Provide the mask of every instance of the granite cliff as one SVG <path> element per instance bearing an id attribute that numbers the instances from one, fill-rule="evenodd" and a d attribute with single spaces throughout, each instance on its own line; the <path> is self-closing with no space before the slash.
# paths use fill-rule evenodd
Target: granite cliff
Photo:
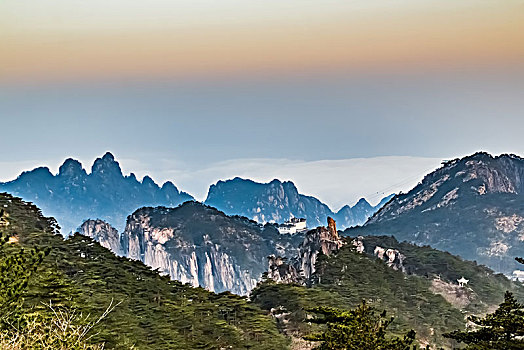
<path id="1" fill-rule="evenodd" d="M 337 251 L 342 247 L 343 243 L 337 232 L 335 220 L 330 217 L 327 218 L 328 227 L 321 226 L 307 232 L 302 242 L 298 248 L 297 254 L 290 259 L 283 259 L 282 257 L 273 255 L 268 257 L 269 263 L 267 277 L 272 280 L 281 283 L 311 284 L 316 270 L 316 265 L 319 255 L 329 256 Z"/>
<path id="2" fill-rule="evenodd" d="M 128 217 L 125 230 L 120 234 L 108 224 L 98 220 L 88 220 L 80 227 L 80 233 L 93 238 L 116 253 L 132 259 L 141 261 L 164 274 L 169 275 L 172 279 L 217 292 L 230 291 L 234 293 L 244 295 L 254 288 L 267 268 L 267 256 L 274 254 L 283 256 L 294 255 L 302 236 L 280 235 L 273 225 L 263 225 L 239 216 L 228 216 L 214 208 L 195 202 L 187 202 L 176 208 L 157 207 L 153 208 L 149 207 L 139 209 Z"/>

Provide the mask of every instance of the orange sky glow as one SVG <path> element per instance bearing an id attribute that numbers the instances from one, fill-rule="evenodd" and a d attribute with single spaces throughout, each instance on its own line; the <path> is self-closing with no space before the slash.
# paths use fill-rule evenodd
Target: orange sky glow
<path id="1" fill-rule="evenodd" d="M 69 24 L 57 27 L 43 25 L 48 18 L 42 18 L 32 25 L 27 12 L 15 11 L 0 16 L 0 79 L 8 81 L 137 77 L 191 76 L 221 74 L 247 74 L 251 72 L 278 73 L 289 71 L 350 69 L 354 70 L 379 69 L 383 70 L 442 67 L 489 65 L 503 66 L 510 65 L 524 66 L 524 2 L 500 1 L 489 6 L 454 9 L 451 1 L 448 7 L 433 9 L 429 7 L 411 11 L 369 11 L 363 14 L 347 12 L 303 16 L 298 18 L 279 17 L 272 21 L 270 16 L 258 21 L 225 21 L 205 19 L 201 22 L 171 23 L 165 19 L 151 25 L 140 25 L 140 16 L 136 14 L 137 24 L 125 27 L 97 26 L 98 19 L 81 23 L 75 27 Z"/>

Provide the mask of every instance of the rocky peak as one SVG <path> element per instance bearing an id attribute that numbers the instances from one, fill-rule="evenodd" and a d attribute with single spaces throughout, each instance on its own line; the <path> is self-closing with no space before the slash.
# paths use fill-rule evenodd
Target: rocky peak
<path id="1" fill-rule="evenodd" d="M 315 198 L 299 194 L 295 185 L 290 181 L 282 182 L 278 178 L 268 183 L 257 183 L 250 180 L 237 178 L 226 181 L 220 181 L 210 187 L 205 203 L 218 208 L 228 214 L 245 216 L 260 223 L 272 222 L 282 223 L 293 217 L 306 218 L 309 225 L 319 225 L 326 220 L 327 216 L 332 215 L 331 210 L 324 204 Z"/>
<path id="2" fill-rule="evenodd" d="M 364 198 L 361 198 L 353 207 L 353 209 L 366 210 L 371 210 L 372 208 L 371 204 Z"/>
<path id="3" fill-rule="evenodd" d="M 34 181 L 33 180 L 33 179 L 37 181 L 40 180 L 45 180 L 53 178 L 53 175 L 48 167 L 38 167 L 30 171 L 24 171 L 19 177 L 19 179 L 28 180 Z"/>
<path id="4" fill-rule="evenodd" d="M 354 207 L 346 206 L 335 213 L 325 204 L 314 197 L 300 194 L 294 183 L 290 181 L 282 181 L 275 179 L 267 183 L 258 183 L 250 180 L 237 177 L 231 180 L 219 181 L 210 187 L 205 203 L 221 210 L 230 215 L 240 215 L 245 216 L 260 223 L 283 223 L 294 217 L 306 219 L 309 227 L 314 227 L 325 224 L 328 215 L 337 220 L 339 226 L 344 228 L 363 224 L 384 202 L 380 202 L 379 206 L 373 207 L 364 199 L 360 200 Z"/>
<path id="5" fill-rule="evenodd" d="M 14 194 L 34 203 L 41 207 L 45 214 L 56 217 L 65 234 L 72 233 L 86 218 L 100 218 L 123 231 L 126 216 L 138 208 L 146 205 L 155 206 L 175 206 L 194 198 L 187 193 L 178 191 L 174 185 L 167 183 L 164 189 L 160 189 L 149 176 L 140 183 L 134 174 L 124 177 L 119 164 L 109 152 L 93 162 L 91 174 L 87 174 L 79 161 L 69 158 L 60 167 L 56 176 L 51 173 L 48 168 L 39 168 L 23 173 L 15 180 L 5 183 L 0 183 L 0 190 Z"/>
<path id="6" fill-rule="evenodd" d="M 341 208 L 335 215 L 336 219 L 340 222 L 344 222 L 343 228 L 346 228 L 354 226 L 363 225 L 368 219 L 371 216 L 390 200 L 393 196 L 393 194 L 382 199 L 378 205 L 372 207 L 366 199 L 362 198 L 352 207 L 348 205 Z"/>
<path id="7" fill-rule="evenodd" d="M 164 274 L 169 275 L 172 279 L 218 292 L 229 291 L 244 295 L 250 292 L 266 270 L 267 256 L 279 254 L 286 255 L 288 251 L 296 252 L 300 236 L 280 235 L 273 225 L 261 225 L 240 216 L 229 216 L 216 209 L 198 202 L 188 201 L 175 208 L 159 207 L 142 207 L 128 216 L 125 229 L 120 238 L 122 254 L 129 258 L 141 261 Z M 99 221 L 88 221 L 82 227 L 83 233 L 98 240 L 108 240 L 106 236 L 116 237 L 116 231 L 111 231 Z M 117 244 L 105 244 L 116 250 Z"/>
<path id="8" fill-rule="evenodd" d="M 130 181 L 132 182 L 136 182 L 137 183 L 138 181 L 136 175 L 134 173 L 130 173 L 126 178 Z"/>
<path id="9" fill-rule="evenodd" d="M 147 175 L 143 177 L 142 181 L 142 185 L 146 186 L 147 187 L 152 188 L 159 189 L 159 186 L 155 183 L 153 179 Z"/>
<path id="10" fill-rule="evenodd" d="M 82 164 L 77 160 L 71 159 L 73 158 L 69 158 L 64 161 L 64 163 L 60 166 L 58 175 L 59 177 L 72 178 L 84 177 L 87 176 L 85 169 L 83 169 Z"/>
<path id="11" fill-rule="evenodd" d="M 112 176 L 123 177 L 123 175 L 119 163 L 115 159 L 113 155 L 109 151 L 101 158 L 97 158 L 94 162 L 92 168 L 91 174 L 99 176 Z"/>
<path id="12" fill-rule="evenodd" d="M 123 255 L 122 247 L 120 240 L 120 235 L 117 230 L 108 223 L 99 219 L 94 220 L 87 220 L 79 227 L 78 232 L 84 235 L 92 238 L 98 242 L 104 247 L 110 250 L 119 256 Z"/>
<path id="13" fill-rule="evenodd" d="M 180 193 L 178 189 L 171 181 L 167 181 L 162 185 L 161 190 L 168 199 L 179 197 Z"/>
<path id="14" fill-rule="evenodd" d="M 415 211 L 425 212 L 452 206 L 460 198 L 467 198 L 467 200 L 473 200 L 479 196 L 497 194 L 508 194 L 517 195 L 524 192 L 524 159 L 513 155 L 503 155 L 494 157 L 482 151 L 468 157 L 445 162 L 442 167 L 427 175 L 420 184 L 407 193 L 399 195 L 389 202 L 370 219 L 367 223 L 393 219 L 404 212 Z"/>
<path id="15" fill-rule="evenodd" d="M 276 256 L 272 256 L 268 257 L 269 263 L 268 278 L 281 283 L 292 283 L 303 284 L 310 283 L 316 270 L 315 266 L 319 254 L 323 254 L 329 256 L 340 249 L 344 243 L 340 238 L 336 229 L 336 222 L 330 216 L 328 219 L 328 227 L 321 226 L 307 232 L 302 243 L 299 247 L 298 255 L 292 258 L 289 263 Z"/>
<path id="16" fill-rule="evenodd" d="M 337 231 L 336 227 L 336 223 L 334 219 L 330 217 L 328 217 L 327 220 L 328 225 L 328 229 L 333 240 L 339 240 L 338 232 Z"/>

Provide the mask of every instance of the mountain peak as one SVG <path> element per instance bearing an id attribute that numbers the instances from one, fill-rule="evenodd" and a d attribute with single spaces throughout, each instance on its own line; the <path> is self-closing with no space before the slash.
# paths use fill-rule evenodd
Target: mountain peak
<path id="1" fill-rule="evenodd" d="M 69 158 L 64 161 L 64 163 L 60 166 L 58 176 L 63 176 L 72 177 L 80 175 L 87 175 L 85 170 L 83 168 L 81 163 L 77 160 L 70 158 Z"/>
<path id="2" fill-rule="evenodd" d="M 53 177 L 53 175 L 48 167 L 38 167 L 34 169 L 29 171 L 25 171 L 18 177 L 21 178 L 25 178 L 29 177 L 34 178 L 32 177 L 44 179 Z"/>
<path id="3" fill-rule="evenodd" d="M 111 152 L 107 151 L 109 152 L 106 152 L 102 158 L 103 159 L 109 161 L 113 161 L 115 160 L 114 156 Z"/>
<path id="4" fill-rule="evenodd" d="M 365 198 L 360 198 L 358 202 L 352 207 L 355 208 L 367 208 L 371 209 L 372 207 L 369 203 Z"/>
<path id="5" fill-rule="evenodd" d="M 146 175 L 147 176 L 144 176 L 142 180 L 142 184 L 150 187 L 154 187 L 158 188 L 158 186 L 150 176 Z"/>
<path id="6" fill-rule="evenodd" d="M 424 180 L 407 193 L 397 195 L 380 209 L 365 225 L 365 234 L 386 233 L 400 239 L 421 244 L 429 244 L 436 248 L 446 250 L 472 260 L 476 260 L 497 269 L 498 271 L 511 273 L 517 267 L 512 257 L 523 255 L 522 244 L 524 228 L 524 159 L 514 155 L 501 155 L 495 157 L 485 152 L 478 152 L 470 156 L 445 162 L 442 167 L 425 176 Z"/>
<path id="7" fill-rule="evenodd" d="M 97 158 L 93 164 L 91 173 L 98 175 L 109 175 L 109 174 L 118 176 L 123 178 L 123 175 L 119 164 L 114 157 L 110 152 L 106 152 L 102 158 Z"/>

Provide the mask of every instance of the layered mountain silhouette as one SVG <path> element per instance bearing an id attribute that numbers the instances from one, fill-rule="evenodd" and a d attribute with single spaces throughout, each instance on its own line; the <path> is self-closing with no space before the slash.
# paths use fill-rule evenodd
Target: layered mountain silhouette
<path id="1" fill-rule="evenodd" d="M 123 175 L 120 166 L 112 154 L 108 152 L 102 157 L 95 160 L 89 174 L 78 160 L 68 159 L 60 166 L 58 174 L 53 175 L 47 167 L 40 167 L 30 171 L 24 172 L 15 180 L 0 184 L 0 191 L 4 191 L 23 198 L 24 200 L 33 202 L 41 208 L 45 214 L 57 218 L 63 233 L 69 233 L 77 228 L 87 218 L 99 218 L 118 226 L 124 224 L 127 216 L 139 207 L 148 206 L 176 206 L 188 200 L 193 200 L 192 196 L 184 192 L 179 191 L 172 182 L 166 182 L 160 187 L 147 175 L 140 182 L 133 173 L 127 176 Z"/>
<path id="2" fill-rule="evenodd" d="M 169 180 L 160 187 L 147 175 L 140 182 L 134 174 L 124 175 L 119 164 L 110 152 L 95 160 L 89 173 L 85 170 L 80 162 L 69 158 L 60 166 L 58 174 L 54 175 L 47 167 L 40 167 L 33 170 L 24 172 L 15 180 L 0 184 L 0 191 L 4 191 L 32 202 L 39 206 L 45 214 L 56 218 L 62 228 L 62 233 L 67 234 L 75 230 L 87 219 L 103 219 L 122 233 L 127 216 L 139 208 L 156 206 L 175 207 L 186 201 L 194 200 L 193 196 L 180 190 Z M 362 198 L 354 207 L 345 206 L 337 213 L 332 212 L 330 208 L 316 198 L 299 194 L 294 183 L 275 180 L 267 184 L 257 183 L 253 181 L 236 178 L 232 180 L 221 181 L 210 187 L 206 204 L 213 206 L 230 215 L 243 215 L 262 224 L 268 222 L 282 223 L 294 216 L 307 218 L 309 227 L 314 227 L 324 224 L 329 215 L 339 220 L 339 227 L 344 228 L 364 223 L 384 202 L 374 207 Z"/>
<path id="3" fill-rule="evenodd" d="M 467 157 L 446 162 L 442 167 L 426 176 L 421 183 L 407 193 L 397 195 L 372 217 L 363 227 L 347 230 L 346 234 L 354 236 L 361 235 L 392 235 L 401 240 L 427 245 L 459 255 L 463 258 L 485 264 L 497 271 L 512 274 L 514 270 L 521 268 L 513 259 L 518 256 L 524 256 L 524 159 L 515 155 L 503 155 L 495 157 L 487 153 L 480 152 Z"/>

